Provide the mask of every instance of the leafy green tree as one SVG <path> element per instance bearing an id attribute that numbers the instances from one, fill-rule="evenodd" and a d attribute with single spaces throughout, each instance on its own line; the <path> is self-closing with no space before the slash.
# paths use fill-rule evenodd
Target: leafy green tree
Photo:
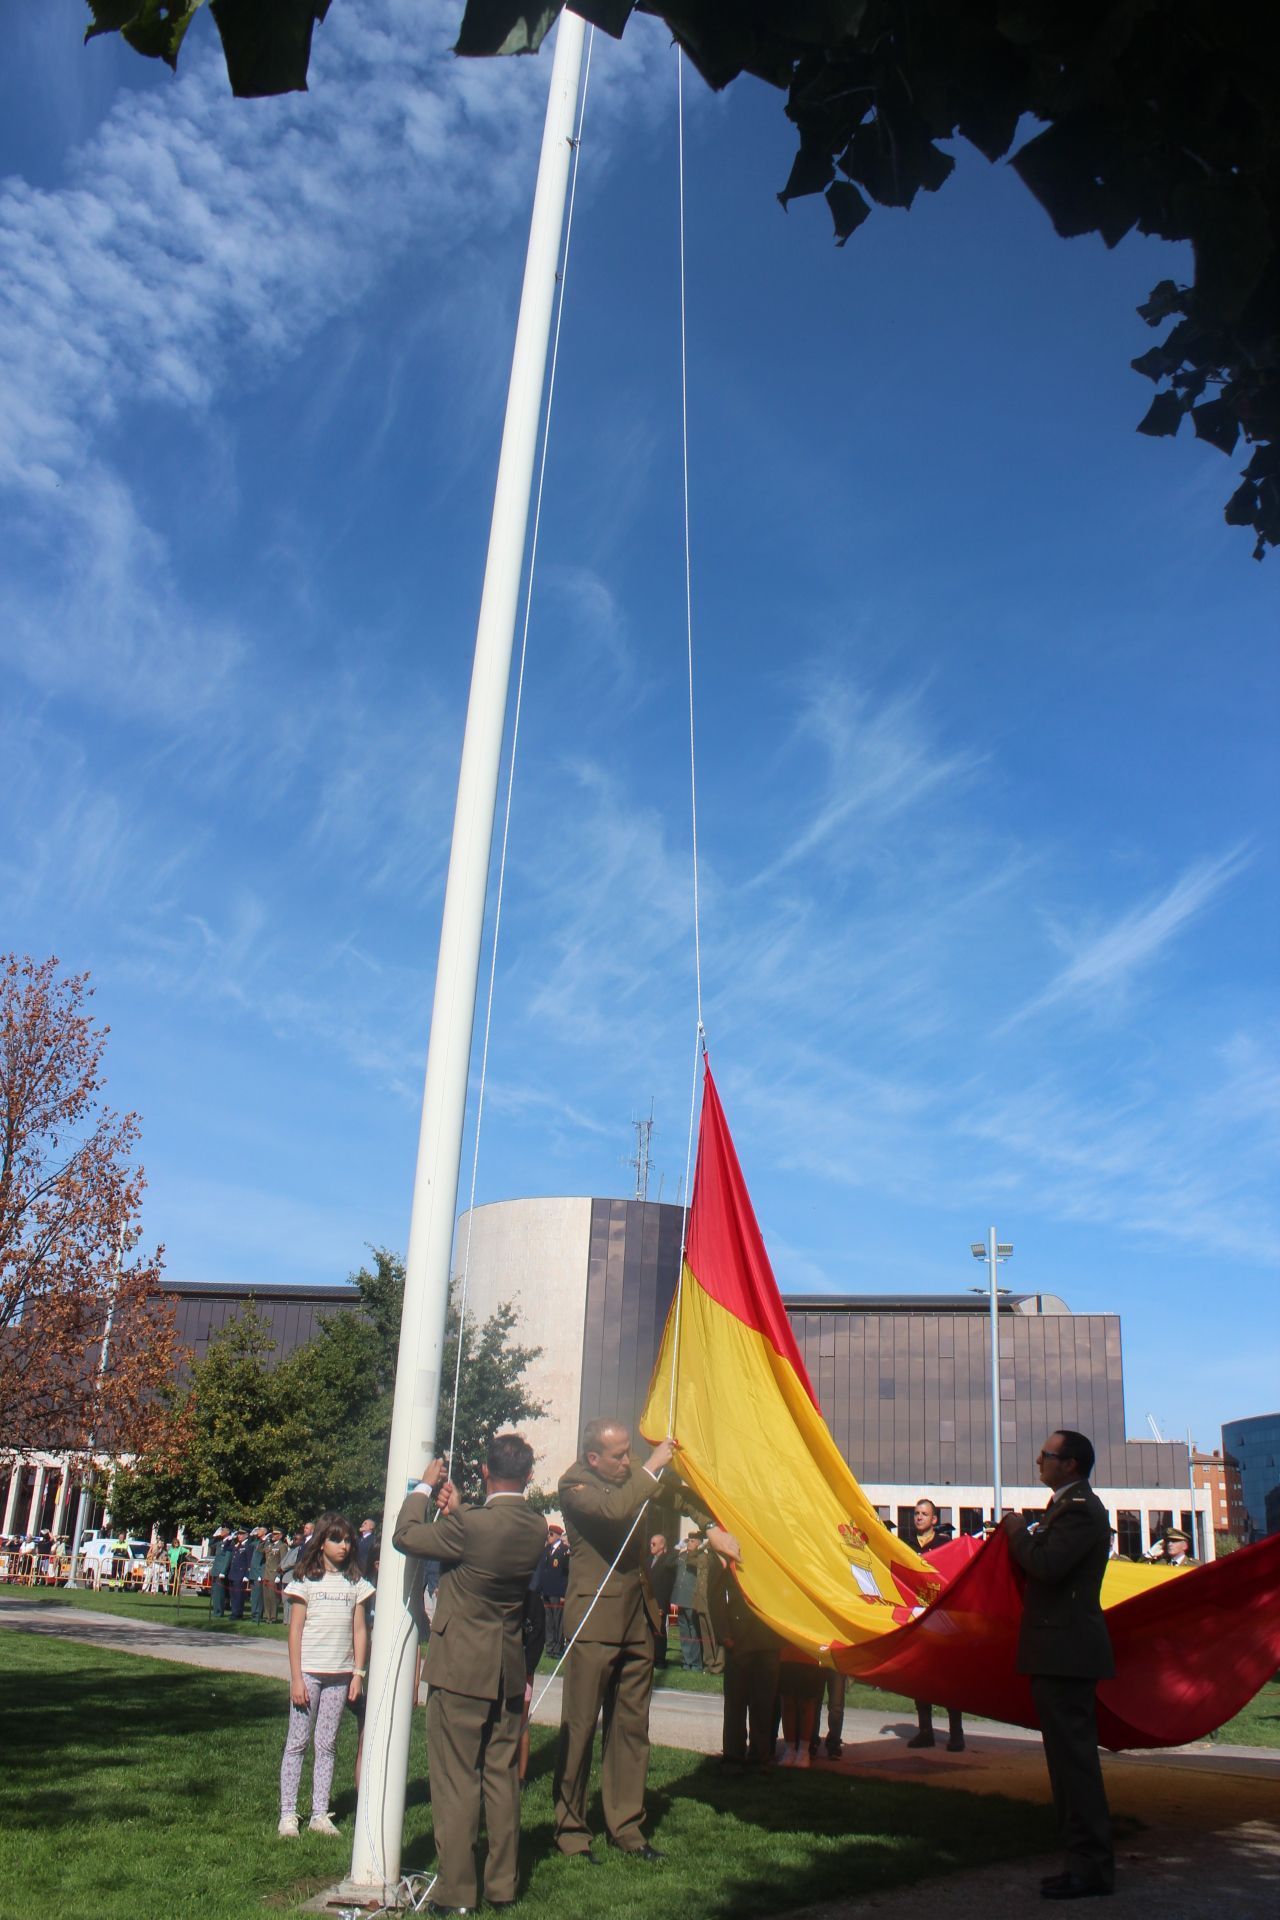
<path id="1" fill-rule="evenodd" d="M 360 1296 L 354 1308 L 325 1317 L 315 1338 L 275 1365 L 267 1323 L 251 1304 L 214 1338 L 205 1357 L 192 1365 L 189 1386 L 174 1395 L 184 1446 L 179 1466 L 144 1457 L 116 1477 L 112 1513 L 120 1526 L 146 1531 L 154 1522 L 201 1531 L 216 1523 L 240 1520 L 291 1527 L 329 1507 L 360 1517 L 382 1511 L 404 1278 L 403 1260 L 386 1249 L 375 1249 L 372 1266 L 350 1276 Z M 516 1310 L 504 1303 L 484 1323 L 468 1322 L 464 1330 L 456 1445 L 459 1483 L 471 1497 L 480 1492 L 479 1466 L 490 1434 L 539 1415 L 544 1410 L 525 1390 L 522 1376 L 541 1350 L 515 1342 Z M 450 1431 L 459 1319 L 454 1305 L 449 1314 L 439 1428 L 443 1447 Z"/>
<path id="2" fill-rule="evenodd" d="M 1139 313 L 1152 327 L 1174 322 L 1163 340 L 1131 364 L 1162 388 L 1137 428 L 1150 436 L 1174 435 L 1187 417 L 1196 436 L 1231 456 L 1242 436 L 1254 449 L 1224 510 L 1227 522 L 1256 532 L 1255 559 L 1280 540 L 1280 10 L 1273 0 L 934 0 L 738 0 L 575 0 L 575 12 L 617 36 L 635 10 L 660 16 L 708 84 L 719 90 L 746 72 L 784 92 L 800 145 L 780 201 L 822 192 L 842 245 L 870 215 L 872 202 L 901 209 L 945 184 L 956 162 L 936 143 L 961 136 L 993 163 L 1006 157 L 1065 238 L 1095 233 L 1111 248 L 1132 230 L 1191 243 L 1195 265 L 1190 286 L 1162 280 Z M 233 92 L 245 97 L 306 88 L 313 27 L 325 18 L 331 0 L 210 0 Z M 564 0 L 467 0 L 456 51 L 471 56 L 536 52 Z M 135 49 L 173 64 L 201 0 L 88 0 L 95 33 L 119 30 Z"/>
<path id="3" fill-rule="evenodd" d="M 520 1428 L 524 1422 L 544 1415 L 546 1407 L 529 1396 L 524 1385 L 525 1370 L 543 1349 L 519 1345 L 512 1339 L 519 1317 L 511 1303 L 501 1303 L 483 1324 L 468 1318 L 463 1329 L 462 1361 L 459 1375 L 453 1477 L 466 1499 L 479 1498 L 482 1486 L 479 1470 L 490 1438 L 497 1432 Z M 459 1317 L 456 1302 L 450 1305 L 438 1428 L 440 1446 L 446 1446 L 453 1421 L 454 1374 L 457 1361 Z"/>
<path id="4" fill-rule="evenodd" d="M 117 1474 L 111 1501 L 115 1524 L 143 1530 L 155 1522 L 202 1531 L 215 1523 L 292 1524 L 299 1510 L 307 1511 L 307 1468 L 315 1454 L 316 1441 L 308 1426 L 307 1411 L 287 1373 L 268 1364 L 275 1347 L 265 1321 L 251 1302 L 212 1339 L 206 1355 L 192 1365 L 189 1386 L 175 1396 L 186 1441 L 178 1464 L 171 1468 L 146 1457 Z"/>
<path id="5" fill-rule="evenodd" d="M 541 1354 L 541 1348 L 521 1345 L 515 1337 L 519 1317 L 511 1303 L 503 1303 L 482 1323 L 469 1316 L 464 1326 L 455 1443 L 455 1477 L 467 1498 L 480 1494 L 479 1466 L 491 1435 L 540 1416 L 546 1409 L 530 1397 L 523 1382 L 527 1367 Z M 376 1514 L 384 1493 L 395 1371 L 405 1279 L 403 1258 L 385 1249 L 374 1249 L 374 1265 L 350 1276 L 360 1292 L 363 1317 L 359 1330 L 370 1362 L 372 1385 L 367 1402 L 350 1423 L 348 1443 L 335 1464 L 336 1479 L 349 1489 L 349 1503 Z M 454 1380 L 458 1367 L 459 1312 L 457 1298 L 450 1303 L 442 1365 L 442 1385 L 437 1429 L 440 1448 L 446 1448 L 453 1423 Z M 327 1323 L 319 1337 L 294 1357 L 302 1365 L 316 1367 L 320 1379 L 332 1368 L 337 1342 L 355 1339 L 348 1316 Z"/>

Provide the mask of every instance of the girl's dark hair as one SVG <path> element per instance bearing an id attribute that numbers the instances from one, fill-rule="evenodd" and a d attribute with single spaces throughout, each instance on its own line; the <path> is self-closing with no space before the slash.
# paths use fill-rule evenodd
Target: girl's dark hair
<path id="1" fill-rule="evenodd" d="M 312 1538 L 300 1559 L 297 1569 L 297 1578 L 317 1580 L 323 1577 L 326 1567 L 323 1551 L 324 1541 L 336 1533 L 347 1539 L 350 1550 L 342 1571 L 347 1579 L 354 1582 L 360 1577 L 356 1553 L 357 1534 L 353 1522 L 345 1515 L 335 1512 L 327 1512 L 320 1515 L 315 1524 Z"/>

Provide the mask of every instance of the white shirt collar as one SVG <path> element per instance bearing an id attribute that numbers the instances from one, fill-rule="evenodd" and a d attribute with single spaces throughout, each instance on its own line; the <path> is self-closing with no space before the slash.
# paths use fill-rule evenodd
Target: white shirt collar
<path id="1" fill-rule="evenodd" d="M 1067 1494 L 1076 1488 L 1088 1484 L 1083 1478 L 1078 1478 L 1076 1481 L 1069 1483 L 1056 1491 L 1053 1495 L 1050 1504 L 1054 1504 L 1061 1500 Z"/>
<path id="2" fill-rule="evenodd" d="M 498 1491 L 488 1495 L 485 1502 L 486 1506 L 497 1500 L 505 1499 L 524 1500 L 524 1494 L 510 1491 Z"/>

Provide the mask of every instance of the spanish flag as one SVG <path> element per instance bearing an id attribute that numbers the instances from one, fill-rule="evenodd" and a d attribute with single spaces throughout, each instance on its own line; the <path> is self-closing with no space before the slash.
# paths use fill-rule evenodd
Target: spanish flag
<path id="1" fill-rule="evenodd" d="M 923 1560 L 885 1528 L 830 1437 L 787 1320 L 708 1063 L 705 1068 L 700 1138 L 682 1273 L 639 1424 L 648 1440 L 675 1437 L 678 1469 L 711 1512 L 743 1545 L 739 1581 L 749 1603 L 785 1640 L 827 1665 L 886 1689 L 1016 1724 L 1036 1726 L 1028 1681 L 1015 1672 L 1023 1581 L 998 1531 L 984 1544 L 961 1540 Z M 1098 1693 L 1099 1737 L 1112 1748 L 1177 1745 L 1202 1737 L 1232 1716 L 1280 1666 L 1280 1536 L 1186 1573 L 1116 1564 L 1102 1589 L 1118 1670 Z"/>
<path id="2" fill-rule="evenodd" d="M 744 1547 L 742 1586 L 752 1605 L 787 1639 L 813 1651 L 841 1642 L 879 1639 L 909 1618 L 912 1609 L 941 1590 L 938 1574 L 885 1527 L 845 1464 L 826 1426 L 786 1316 L 708 1063 L 705 1068 L 699 1144 L 681 1284 L 667 1321 L 640 1426 L 647 1438 L 676 1437 L 680 1473 Z"/>

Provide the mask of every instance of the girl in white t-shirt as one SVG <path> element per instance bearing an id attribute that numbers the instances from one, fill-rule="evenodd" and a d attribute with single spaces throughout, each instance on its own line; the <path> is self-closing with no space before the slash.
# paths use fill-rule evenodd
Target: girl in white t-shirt
<path id="1" fill-rule="evenodd" d="M 291 1703 L 289 1729 L 281 1770 L 279 1835 L 298 1836 L 297 1800 L 304 1754 L 314 1731 L 314 1753 L 311 1830 L 331 1835 L 339 1834 L 328 1807 L 336 1741 L 345 1703 L 358 1699 L 366 1675 L 369 1634 L 365 1605 L 376 1589 L 358 1573 L 355 1526 L 343 1514 L 325 1513 L 317 1521 L 312 1538 L 284 1592 L 290 1605 L 288 1635 Z"/>

